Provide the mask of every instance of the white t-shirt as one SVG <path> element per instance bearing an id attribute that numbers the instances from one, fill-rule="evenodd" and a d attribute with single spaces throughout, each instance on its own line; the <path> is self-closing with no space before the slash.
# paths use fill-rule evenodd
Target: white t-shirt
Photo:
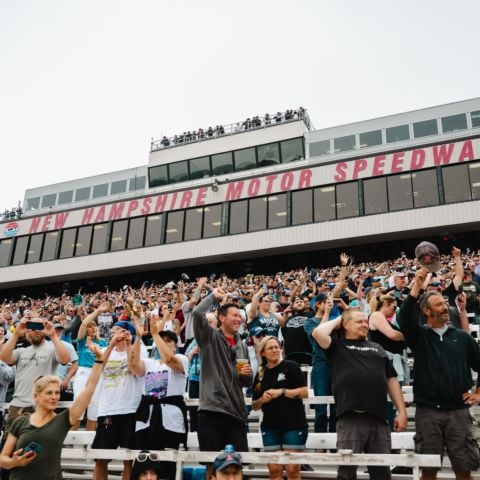
<path id="1" fill-rule="evenodd" d="M 143 394 L 152 396 L 156 398 L 163 398 L 169 396 L 179 395 L 184 396 L 188 374 L 188 360 L 186 356 L 177 353 L 176 357 L 183 363 L 184 372 L 180 373 L 173 370 L 168 366 L 158 360 L 152 359 L 144 359 L 145 367 L 145 374 L 142 378 L 143 382 Z M 171 405 L 161 405 L 162 411 L 162 421 L 163 427 L 167 430 L 179 433 L 185 433 L 184 419 L 181 411 L 177 406 Z M 136 422 L 136 431 L 142 430 L 149 427 L 150 423 L 150 418 L 153 408 L 151 404 L 149 418 L 146 422 Z"/>

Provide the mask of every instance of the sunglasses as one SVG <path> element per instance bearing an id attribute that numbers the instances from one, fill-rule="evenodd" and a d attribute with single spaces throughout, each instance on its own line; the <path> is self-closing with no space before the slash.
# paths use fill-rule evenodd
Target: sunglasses
<path id="1" fill-rule="evenodd" d="M 142 452 L 137 455 L 136 460 L 140 462 L 144 462 L 148 460 L 154 461 L 158 461 L 159 459 L 159 455 L 155 452 Z"/>

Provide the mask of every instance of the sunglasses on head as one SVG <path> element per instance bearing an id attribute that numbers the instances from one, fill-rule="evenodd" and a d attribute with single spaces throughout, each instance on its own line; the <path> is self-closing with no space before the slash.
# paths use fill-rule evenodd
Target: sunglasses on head
<path id="1" fill-rule="evenodd" d="M 140 462 L 144 462 L 148 460 L 154 461 L 158 461 L 159 459 L 159 455 L 155 452 L 142 452 L 137 455 L 136 460 Z"/>

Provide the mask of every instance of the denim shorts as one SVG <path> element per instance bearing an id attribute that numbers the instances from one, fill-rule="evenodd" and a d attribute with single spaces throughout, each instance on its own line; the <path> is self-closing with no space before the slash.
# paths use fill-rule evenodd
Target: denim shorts
<path id="1" fill-rule="evenodd" d="M 301 450 L 305 449 L 305 446 L 308 435 L 308 428 L 290 430 L 286 430 L 279 428 L 274 428 L 263 426 L 261 427 L 264 449 L 265 451 L 286 450 Z"/>

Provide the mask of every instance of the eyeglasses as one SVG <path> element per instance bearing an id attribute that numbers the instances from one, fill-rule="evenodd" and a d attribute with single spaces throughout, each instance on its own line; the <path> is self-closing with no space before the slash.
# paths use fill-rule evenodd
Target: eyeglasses
<path id="1" fill-rule="evenodd" d="M 159 459 L 159 455 L 155 452 L 142 452 L 137 455 L 136 460 L 140 462 L 144 462 L 148 460 L 154 461 L 158 461 Z"/>

